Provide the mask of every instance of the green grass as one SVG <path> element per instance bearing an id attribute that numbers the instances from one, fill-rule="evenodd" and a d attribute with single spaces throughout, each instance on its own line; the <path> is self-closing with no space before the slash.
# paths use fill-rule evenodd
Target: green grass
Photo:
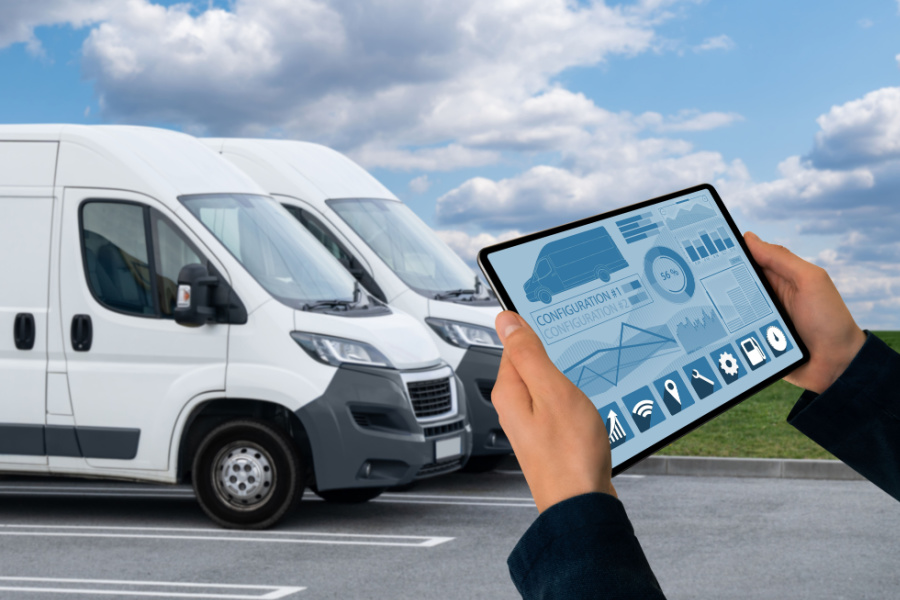
<path id="1" fill-rule="evenodd" d="M 665 455 L 776 458 L 803 458 L 834 459 L 832 455 L 807 438 L 787 423 L 786 417 L 803 390 L 783 381 L 780 381 L 751 397 L 657 453 Z M 878 331 L 873 332 L 896 351 L 900 351 L 900 331 Z"/>

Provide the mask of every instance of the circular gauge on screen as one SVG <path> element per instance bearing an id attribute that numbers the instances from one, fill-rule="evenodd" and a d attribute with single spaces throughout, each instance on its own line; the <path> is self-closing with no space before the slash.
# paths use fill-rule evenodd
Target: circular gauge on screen
<path id="1" fill-rule="evenodd" d="M 696 286 L 694 277 L 686 261 L 673 249 L 662 246 L 657 246 L 650 249 L 645 256 L 644 261 L 645 274 L 651 286 L 662 298 L 675 303 L 685 303 L 693 296 Z"/>

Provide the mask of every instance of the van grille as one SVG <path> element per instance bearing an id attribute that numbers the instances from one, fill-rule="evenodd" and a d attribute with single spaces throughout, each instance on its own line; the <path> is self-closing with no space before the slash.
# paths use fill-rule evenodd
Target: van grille
<path id="1" fill-rule="evenodd" d="M 450 379 L 444 379 L 408 382 L 407 385 L 416 418 L 427 418 L 450 412 L 452 408 L 452 396 Z"/>

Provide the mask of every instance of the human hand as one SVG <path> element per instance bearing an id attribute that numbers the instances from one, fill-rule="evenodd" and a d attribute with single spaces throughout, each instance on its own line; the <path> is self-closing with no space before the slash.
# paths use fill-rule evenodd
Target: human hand
<path id="1" fill-rule="evenodd" d="M 602 417 L 586 395 L 558 370 L 548 357 L 539 339 L 526 322 L 513 312 L 506 311 L 498 315 L 495 324 L 504 348 L 497 379 L 492 392 L 492 402 L 498 413 L 501 425 L 514 450 L 539 511 L 543 511 L 560 501 L 589 492 L 601 492 L 617 496 L 611 481 L 611 459 L 609 439 Z"/>
<path id="2" fill-rule="evenodd" d="M 790 383 L 817 393 L 823 393 L 844 372 L 865 342 L 866 335 L 855 322 L 834 284 L 825 270 L 798 257 L 782 246 L 767 243 L 751 232 L 747 232 L 744 237 L 750 251 L 793 321 L 798 333 L 810 352 L 810 361 L 784 378 Z"/>

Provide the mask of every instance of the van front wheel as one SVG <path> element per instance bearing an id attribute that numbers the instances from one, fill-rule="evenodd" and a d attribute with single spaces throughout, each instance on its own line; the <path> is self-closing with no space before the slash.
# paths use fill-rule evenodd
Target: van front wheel
<path id="1" fill-rule="evenodd" d="M 224 423 L 208 433 L 200 444 L 193 461 L 193 486 L 201 508 L 217 523 L 228 528 L 261 529 L 272 526 L 297 505 L 304 491 L 302 460 L 293 442 L 284 432 L 261 420 L 241 419 Z"/>

